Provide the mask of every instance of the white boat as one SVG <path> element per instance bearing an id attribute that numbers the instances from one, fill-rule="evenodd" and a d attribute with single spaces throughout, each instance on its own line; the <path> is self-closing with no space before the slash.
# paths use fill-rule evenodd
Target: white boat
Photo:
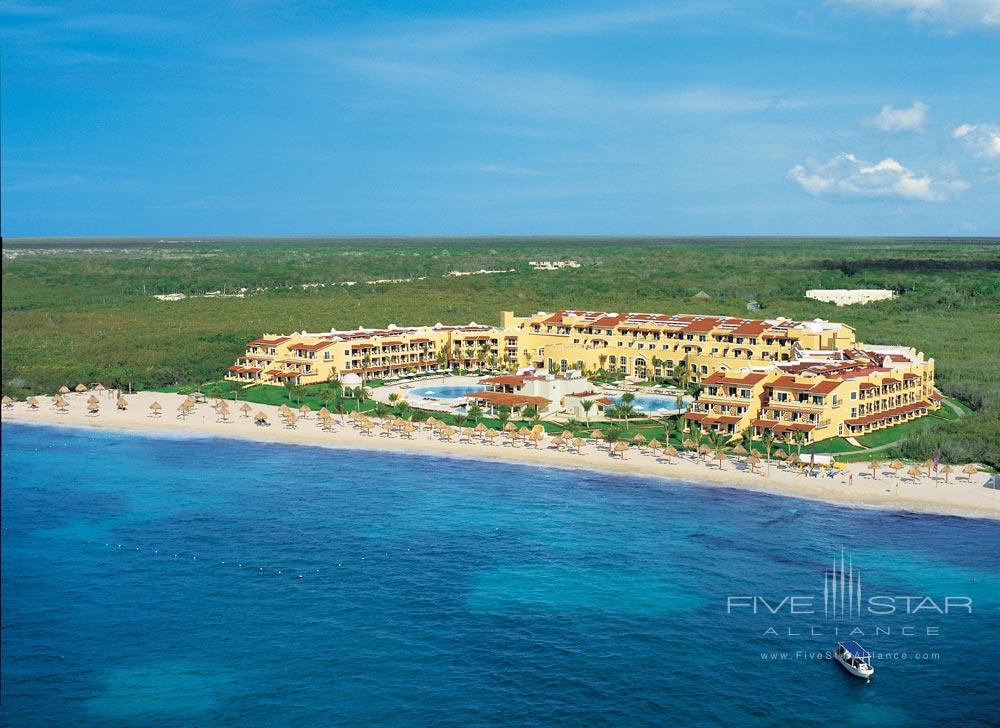
<path id="1" fill-rule="evenodd" d="M 858 643 L 854 641 L 839 642 L 835 654 L 836 659 L 847 671 L 856 676 L 869 680 L 875 670 L 871 664 L 872 655 Z"/>

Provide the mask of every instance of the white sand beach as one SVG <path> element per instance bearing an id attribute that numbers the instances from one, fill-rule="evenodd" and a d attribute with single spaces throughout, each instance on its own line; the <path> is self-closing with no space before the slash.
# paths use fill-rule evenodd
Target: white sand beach
<path id="1" fill-rule="evenodd" d="M 84 393 L 67 394 L 68 411 L 58 411 L 49 397 L 39 397 L 37 410 L 22 401 L 2 410 L 2 421 L 79 427 L 176 436 L 219 437 L 346 449 L 373 449 L 414 454 L 425 454 L 566 468 L 581 468 L 612 473 L 648 476 L 703 484 L 708 487 L 742 488 L 845 505 L 973 517 L 1000 518 L 1000 491 L 984 487 L 989 474 L 979 472 L 967 477 L 957 467 L 946 484 L 944 474 L 899 477 L 885 462 L 875 478 L 865 464 L 854 464 L 832 477 L 811 477 L 779 462 L 763 463 L 752 473 L 742 458 L 730 456 L 720 470 L 718 461 L 704 460 L 689 454 L 667 460 L 663 455 L 631 447 L 623 458 L 610 456 L 606 446 L 588 442 L 581 452 L 556 450 L 549 436 L 536 448 L 520 444 L 512 447 L 505 438 L 496 438 L 496 445 L 478 439 L 443 441 L 429 427 L 418 427 L 411 440 L 376 428 L 370 436 L 356 429 L 348 419 L 338 419 L 333 431 L 322 430 L 315 414 L 300 418 L 295 429 L 284 426 L 277 407 L 253 404 L 249 418 L 242 415 L 240 402 L 229 402 L 231 416 L 222 422 L 210 404 L 197 404 L 190 416 L 180 417 L 177 408 L 185 398 L 181 395 L 147 392 L 126 395 L 127 410 L 116 409 L 116 398 L 108 393 Z M 97 414 L 88 414 L 87 399 L 94 395 L 100 403 Z M 255 425 L 253 414 L 264 412 L 271 423 L 267 426 Z M 162 414 L 154 417 L 149 407 L 154 401 L 162 405 Z"/>

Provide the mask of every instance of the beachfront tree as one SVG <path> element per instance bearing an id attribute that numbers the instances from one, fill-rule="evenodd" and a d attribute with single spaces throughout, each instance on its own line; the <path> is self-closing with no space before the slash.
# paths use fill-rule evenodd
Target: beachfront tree
<path id="1" fill-rule="evenodd" d="M 344 420 L 344 416 L 347 412 L 347 406 L 345 402 L 342 398 L 338 396 L 335 400 L 332 408 L 339 416 L 340 414 L 341 424 L 343 424 Z"/>
<path id="2" fill-rule="evenodd" d="M 383 402 L 376 402 L 373 409 L 373 412 L 376 417 L 380 419 L 384 419 L 389 413 L 389 409 L 388 405 Z"/>
<path id="3" fill-rule="evenodd" d="M 586 399 L 582 400 L 580 404 L 585 414 L 587 424 L 590 425 L 590 412 L 593 407 L 595 403 L 593 400 Z"/>
<path id="4" fill-rule="evenodd" d="M 724 433 L 714 429 L 708 436 L 709 444 L 714 451 L 716 457 L 719 461 L 720 470 L 725 457 L 725 452 L 728 448 L 729 443 L 731 438 L 728 433 Z"/>
<path id="5" fill-rule="evenodd" d="M 367 381 L 372 364 L 371 349 L 366 349 L 362 357 L 362 371 L 361 375 L 362 379 L 362 386 Z"/>
<path id="6" fill-rule="evenodd" d="M 497 417 L 500 422 L 501 428 L 510 420 L 511 414 L 511 410 L 510 406 L 506 405 L 501 405 L 497 410 Z"/>
<path id="7" fill-rule="evenodd" d="M 752 451 L 753 443 L 753 433 L 752 429 L 748 427 L 743 430 L 740 434 L 740 443 L 746 451 L 748 453 Z"/>
<path id="8" fill-rule="evenodd" d="M 467 414 L 471 420 L 475 421 L 477 424 L 483 415 L 483 410 L 481 406 L 477 404 L 473 404 L 467 408 Z"/>
<path id="9" fill-rule="evenodd" d="M 793 440 L 796 445 L 797 449 L 797 453 L 801 458 L 802 447 L 806 440 L 806 433 L 801 430 L 795 430 L 793 434 Z"/>
<path id="10" fill-rule="evenodd" d="M 604 439 L 610 446 L 620 440 L 624 432 L 620 428 L 612 426 L 607 429 L 604 433 Z"/>
<path id="11" fill-rule="evenodd" d="M 598 355 L 599 365 L 599 369 L 601 373 L 605 372 L 605 368 L 608 357 L 608 355 L 603 353 Z"/>
<path id="12" fill-rule="evenodd" d="M 673 431 L 676 435 L 677 442 L 682 445 L 684 438 L 683 436 L 686 430 L 686 422 L 683 415 L 678 415 L 673 422 Z"/>
<path id="13" fill-rule="evenodd" d="M 396 409 L 399 416 L 403 419 L 407 419 L 413 414 L 413 409 L 411 405 L 404 400 L 400 403 L 399 403 Z"/>
<path id="14" fill-rule="evenodd" d="M 469 419 L 468 416 L 460 414 L 455 414 L 453 417 L 453 421 L 456 427 L 465 427 L 468 423 Z"/>
<path id="15" fill-rule="evenodd" d="M 291 402 L 294 391 L 296 387 L 295 383 L 291 379 L 286 379 L 283 383 L 283 387 L 285 388 L 289 401 Z"/>
<path id="16" fill-rule="evenodd" d="M 769 474 L 771 454 L 775 443 L 775 438 L 771 430 L 766 429 L 760 438 L 760 440 L 765 452 L 768 466 L 768 474 Z"/>
<path id="17" fill-rule="evenodd" d="M 393 406 L 398 405 L 402 398 L 398 392 L 393 392 L 388 396 L 389 401 Z"/>

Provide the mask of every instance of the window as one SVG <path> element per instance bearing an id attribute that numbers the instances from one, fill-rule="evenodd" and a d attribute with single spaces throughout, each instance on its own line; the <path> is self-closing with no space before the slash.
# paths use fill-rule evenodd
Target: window
<path id="1" fill-rule="evenodd" d="M 850 397 L 851 400 L 856 400 L 858 395 L 857 391 L 852 391 Z"/>

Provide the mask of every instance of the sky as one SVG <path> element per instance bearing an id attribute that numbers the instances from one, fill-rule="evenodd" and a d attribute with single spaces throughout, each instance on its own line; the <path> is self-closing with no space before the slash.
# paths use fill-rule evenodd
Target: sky
<path id="1" fill-rule="evenodd" d="M 0 0 L 0 230 L 5 236 L 438 235 L 1000 235 L 1000 0 L 777 0 L 642 2 L 520 2 L 516 0 L 392 2 L 227 0 L 120 3 Z"/>

